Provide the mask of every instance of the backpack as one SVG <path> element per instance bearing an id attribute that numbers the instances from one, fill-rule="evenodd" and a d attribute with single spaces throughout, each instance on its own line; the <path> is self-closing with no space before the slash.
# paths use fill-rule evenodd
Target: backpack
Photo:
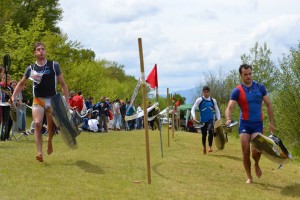
<path id="1" fill-rule="evenodd" d="M 213 104 L 212 109 L 215 110 L 214 99 L 215 101 L 215 99 L 211 97 L 210 99 L 212 100 L 208 100 L 204 99 L 203 95 L 202 98 L 202 99 L 199 105 L 199 111 L 201 111 L 201 104 L 202 106 L 204 102 L 211 102 Z"/>

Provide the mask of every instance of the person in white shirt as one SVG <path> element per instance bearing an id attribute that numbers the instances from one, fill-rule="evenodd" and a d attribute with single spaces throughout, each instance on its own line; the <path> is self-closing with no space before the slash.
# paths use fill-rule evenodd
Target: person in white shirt
<path id="1" fill-rule="evenodd" d="M 206 154 L 206 143 L 207 131 L 208 133 L 208 140 L 209 148 L 208 152 L 212 152 L 213 135 L 214 127 L 214 123 L 215 117 L 217 120 L 220 119 L 220 112 L 218 107 L 217 102 L 215 99 L 210 97 L 210 89 L 208 86 L 204 86 L 206 87 L 203 87 L 202 92 L 203 96 L 198 98 L 195 102 L 191 110 L 191 114 L 193 118 L 194 121 L 197 121 L 196 118 L 195 112 L 198 107 L 200 114 L 200 115 L 199 119 L 200 123 L 204 123 L 204 126 L 201 127 L 202 138 L 203 150 L 203 154 Z"/>
<path id="2" fill-rule="evenodd" d="M 143 120 L 142 121 L 143 117 L 140 117 L 136 119 L 136 127 L 137 129 L 141 129 L 143 126 L 143 122 L 142 124 Z M 137 114 L 143 111 L 142 107 L 141 109 L 141 104 L 138 104 L 137 111 L 136 112 Z"/>

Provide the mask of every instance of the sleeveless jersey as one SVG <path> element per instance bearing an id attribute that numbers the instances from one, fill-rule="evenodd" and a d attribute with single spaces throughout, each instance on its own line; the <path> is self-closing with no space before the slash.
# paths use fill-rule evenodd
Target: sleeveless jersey
<path id="1" fill-rule="evenodd" d="M 202 99 L 202 100 L 200 104 L 199 105 L 200 117 L 200 121 L 203 122 L 207 122 L 214 119 L 215 110 L 214 105 L 213 98 L 210 98 L 210 100 L 206 100 L 203 96 Z"/>
<path id="2" fill-rule="evenodd" d="M 27 68 L 24 75 L 27 79 L 29 79 L 33 80 L 33 96 L 36 97 L 41 97 L 45 98 L 54 96 L 57 92 L 56 90 L 57 78 L 61 73 L 60 67 L 58 63 L 56 62 L 47 60 L 46 64 L 45 65 L 41 67 L 36 64 L 36 63 L 29 66 Z M 38 78 L 33 78 L 36 77 Z"/>

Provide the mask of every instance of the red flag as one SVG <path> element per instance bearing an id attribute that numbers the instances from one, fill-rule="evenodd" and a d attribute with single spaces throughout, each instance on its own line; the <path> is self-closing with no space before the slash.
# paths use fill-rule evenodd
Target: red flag
<path id="1" fill-rule="evenodd" d="M 180 106 L 180 100 L 179 100 L 174 104 L 178 107 Z"/>
<path id="2" fill-rule="evenodd" d="M 151 71 L 146 79 L 146 82 L 150 85 L 151 89 L 152 87 L 153 89 L 158 87 L 158 83 L 157 70 L 157 65 L 155 64 L 153 69 Z"/>

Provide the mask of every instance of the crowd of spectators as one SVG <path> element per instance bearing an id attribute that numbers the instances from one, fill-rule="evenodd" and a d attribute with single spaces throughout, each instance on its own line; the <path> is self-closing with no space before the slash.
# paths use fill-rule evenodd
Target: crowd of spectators
<path id="1" fill-rule="evenodd" d="M 83 116 L 85 116 L 84 122 L 81 128 L 85 131 L 103 132 L 114 131 L 119 131 L 123 130 L 130 131 L 136 129 L 140 129 L 144 128 L 143 116 L 136 119 L 125 121 L 125 116 L 131 116 L 143 111 L 140 103 L 137 107 L 133 104 L 133 105 L 129 104 L 131 103 L 129 99 L 123 100 L 117 97 L 114 101 L 109 98 L 102 95 L 98 102 L 94 102 L 94 98 L 90 96 L 86 99 L 83 98 L 81 91 L 78 91 L 76 95 L 74 91 L 70 91 L 69 100 L 70 108 L 79 112 Z M 97 123 L 98 130 L 91 130 L 89 126 L 92 123 Z M 157 127 L 151 122 L 149 122 L 149 127 L 153 130 Z M 149 117 L 153 115 L 151 111 L 148 115 Z M 149 101 L 148 107 L 152 105 Z"/>

